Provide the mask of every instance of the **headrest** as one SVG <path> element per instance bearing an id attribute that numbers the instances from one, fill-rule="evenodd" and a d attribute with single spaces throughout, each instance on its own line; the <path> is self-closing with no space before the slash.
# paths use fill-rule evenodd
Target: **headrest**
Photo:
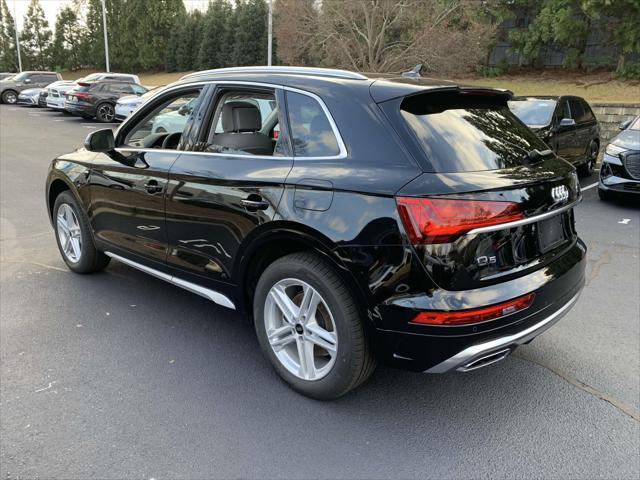
<path id="1" fill-rule="evenodd" d="M 254 105 L 250 103 L 241 101 L 233 101 L 224 104 L 222 111 L 222 127 L 225 132 L 254 132 L 260 130 L 262 123 L 261 115 L 259 109 Z"/>

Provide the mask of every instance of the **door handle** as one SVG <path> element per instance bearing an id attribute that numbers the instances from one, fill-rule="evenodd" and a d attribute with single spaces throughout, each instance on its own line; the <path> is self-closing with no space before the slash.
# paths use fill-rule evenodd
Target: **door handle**
<path id="1" fill-rule="evenodd" d="M 249 210 L 264 210 L 269 207 L 269 203 L 263 200 L 258 196 L 255 198 L 249 198 L 241 200 L 242 205 Z"/>
<path id="2" fill-rule="evenodd" d="M 156 180 L 149 180 L 148 182 L 144 184 L 144 186 L 147 192 L 151 194 L 154 194 L 162 191 L 163 187 L 161 185 L 160 186 Z"/>

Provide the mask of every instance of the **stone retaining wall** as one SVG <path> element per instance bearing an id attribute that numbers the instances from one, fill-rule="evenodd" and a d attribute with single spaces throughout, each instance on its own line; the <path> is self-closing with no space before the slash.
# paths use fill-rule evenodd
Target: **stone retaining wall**
<path id="1" fill-rule="evenodd" d="M 640 115 L 640 104 L 622 104 L 600 103 L 594 103 L 590 105 L 600 125 L 601 137 L 601 145 L 605 146 L 611 138 L 615 136 L 619 131 L 618 126 L 620 123 Z"/>

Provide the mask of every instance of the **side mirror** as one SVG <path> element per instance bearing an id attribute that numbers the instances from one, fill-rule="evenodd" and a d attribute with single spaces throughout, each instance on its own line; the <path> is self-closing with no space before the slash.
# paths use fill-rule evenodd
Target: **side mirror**
<path id="1" fill-rule="evenodd" d="M 178 109 L 178 113 L 183 116 L 186 116 L 190 114 L 191 112 L 191 108 L 188 103 L 183 105 Z"/>
<path id="2" fill-rule="evenodd" d="M 576 124 L 575 120 L 571 118 L 564 118 L 560 120 L 559 125 L 560 127 L 564 127 L 575 126 Z"/>
<path id="3" fill-rule="evenodd" d="M 625 130 L 628 128 L 632 121 L 632 119 L 625 121 L 620 123 L 618 127 L 620 131 L 621 130 Z"/>
<path id="4" fill-rule="evenodd" d="M 102 129 L 90 133 L 85 140 L 84 145 L 87 150 L 93 152 L 109 152 L 115 149 L 115 142 L 113 132 L 111 129 Z"/>
<path id="5" fill-rule="evenodd" d="M 26 78 L 23 82 L 23 83 L 27 84 L 31 83 L 31 79 L 30 78 Z"/>

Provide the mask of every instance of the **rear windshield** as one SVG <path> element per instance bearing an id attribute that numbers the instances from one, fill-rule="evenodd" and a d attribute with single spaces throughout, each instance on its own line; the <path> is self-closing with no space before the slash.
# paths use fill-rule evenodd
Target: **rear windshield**
<path id="1" fill-rule="evenodd" d="M 555 100 L 538 100 L 529 99 L 525 100 L 512 100 L 507 103 L 512 112 L 525 124 L 531 126 L 544 126 L 550 123 L 556 104 Z"/>
<path id="2" fill-rule="evenodd" d="M 488 96 L 463 94 L 456 92 L 420 95 L 405 98 L 401 105 L 401 115 L 415 136 L 420 146 L 424 151 L 434 171 L 441 172 L 455 172 L 482 171 L 509 168 L 523 165 L 526 154 L 534 149 L 543 150 L 548 148 L 541 140 L 510 111 L 504 97 L 492 95 Z"/>
<path id="3" fill-rule="evenodd" d="M 86 84 L 84 85 L 80 85 L 76 86 L 73 90 L 76 92 L 88 92 L 94 84 Z"/>

